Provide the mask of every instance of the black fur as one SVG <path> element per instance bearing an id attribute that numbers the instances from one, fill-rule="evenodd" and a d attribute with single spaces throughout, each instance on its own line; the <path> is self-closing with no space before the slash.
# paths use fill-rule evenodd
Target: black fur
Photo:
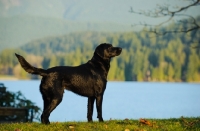
<path id="1" fill-rule="evenodd" d="M 99 121 L 103 121 L 102 112 L 102 107 L 103 95 L 106 88 L 107 78 L 108 73 L 110 66 L 110 61 L 112 57 L 120 55 L 122 48 L 114 47 L 110 44 L 103 43 L 96 47 L 94 54 L 91 60 L 86 63 L 79 66 L 74 67 L 66 66 L 57 66 L 46 70 L 40 68 L 36 68 L 30 65 L 21 55 L 15 54 L 23 69 L 29 73 L 43 76 L 40 86 L 40 90 L 44 103 L 44 107 L 43 112 L 41 116 L 41 121 L 45 124 L 49 124 L 49 118 L 50 114 L 59 104 L 61 102 L 63 97 L 64 89 L 69 90 L 73 92 L 82 96 L 88 97 L 88 110 L 87 117 L 89 122 L 92 121 L 93 107 L 95 99 L 96 101 L 97 112 Z"/>

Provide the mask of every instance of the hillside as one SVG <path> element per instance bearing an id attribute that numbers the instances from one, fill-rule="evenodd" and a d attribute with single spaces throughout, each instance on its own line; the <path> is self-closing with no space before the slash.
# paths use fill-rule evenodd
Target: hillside
<path id="1" fill-rule="evenodd" d="M 192 40 L 196 40 L 199 38 L 196 36 L 189 37 L 187 36 L 178 34 L 174 35 L 169 35 L 159 38 L 150 38 L 149 34 L 141 33 L 135 33 L 131 32 L 127 33 L 122 33 L 110 34 L 90 32 L 84 32 L 82 33 L 76 33 L 60 37 L 54 37 L 48 38 L 41 40 L 34 41 L 17 49 L 9 49 L 3 50 L 0 54 L 0 74 L 5 75 L 12 75 L 20 79 L 38 79 L 39 77 L 34 75 L 30 75 L 23 70 L 19 64 L 13 53 L 18 53 L 22 55 L 26 58 L 28 62 L 37 67 L 41 67 L 46 69 L 51 67 L 60 65 L 61 66 L 67 65 L 70 66 L 76 66 L 84 63 L 91 59 L 95 48 L 99 43 L 106 42 L 113 43 L 114 46 L 119 46 L 123 48 L 121 55 L 117 57 L 112 59 L 111 64 L 111 68 L 108 77 L 109 81 L 115 80 L 124 81 L 159 81 L 182 82 L 180 81 L 195 82 L 200 81 L 200 65 L 199 50 L 191 47 L 195 46 Z"/>
<path id="2" fill-rule="evenodd" d="M 106 32 L 85 31 L 81 32 L 68 33 L 64 35 L 58 36 L 47 37 L 31 41 L 24 45 L 14 49 L 6 49 L 1 51 L 0 56 L 0 74 L 5 75 L 12 75 L 21 79 L 34 78 L 38 78 L 38 76 L 31 76 L 22 70 L 14 54 L 14 53 L 18 53 L 26 57 L 27 60 L 33 65 L 37 67 L 48 68 L 60 65 L 77 66 L 90 60 L 97 45 L 106 42 L 111 43 L 115 46 L 119 46 L 123 48 L 122 54 L 111 61 L 111 68 L 108 76 L 108 80 L 135 81 L 174 81 L 181 82 L 179 81 L 195 82 L 200 81 L 200 65 L 199 48 L 193 48 L 198 46 L 198 42 L 200 37 L 200 29 L 186 33 L 179 33 L 169 34 L 158 37 L 152 37 L 152 34 L 147 32 L 120 32 L 116 33 Z M 187 24 L 181 25 L 177 24 L 173 24 L 161 29 L 161 31 L 181 29 L 191 27 L 191 24 Z M 199 25 L 200 17 L 195 18 Z"/>

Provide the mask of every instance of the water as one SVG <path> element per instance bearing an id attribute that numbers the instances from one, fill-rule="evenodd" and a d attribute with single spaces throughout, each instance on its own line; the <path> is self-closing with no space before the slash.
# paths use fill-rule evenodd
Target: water
<path id="1" fill-rule="evenodd" d="M 105 90 L 103 105 L 103 117 L 105 120 L 114 119 L 123 119 L 128 118 L 128 119 L 151 118 L 178 118 L 182 116 L 187 117 L 195 117 L 200 116 L 200 103 L 199 105 L 200 97 L 200 83 L 164 83 L 142 82 L 108 82 L 106 92 Z M 73 92 L 65 91 L 63 100 L 59 106 L 52 112 L 50 117 L 50 121 L 57 121 L 61 122 L 68 121 L 87 121 L 87 98 L 76 95 Z M 14 92 L 20 91 L 24 94 L 26 98 L 32 100 L 35 104 L 43 109 L 43 101 L 41 95 L 39 91 L 39 87 L 40 81 L 38 80 L 36 81 L 0 81 L 7 87 L 7 90 Z M 97 120 L 96 108 L 94 107 L 93 119 Z"/>

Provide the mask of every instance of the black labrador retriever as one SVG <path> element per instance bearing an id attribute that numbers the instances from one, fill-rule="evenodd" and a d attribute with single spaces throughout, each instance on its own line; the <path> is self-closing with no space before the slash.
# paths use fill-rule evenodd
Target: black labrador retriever
<path id="1" fill-rule="evenodd" d="M 45 124 L 49 124 L 49 118 L 50 114 L 59 104 L 62 100 L 64 91 L 64 89 L 69 90 L 73 92 L 82 96 L 88 97 L 88 109 L 87 116 L 88 122 L 92 122 L 93 109 L 94 101 L 96 100 L 97 113 L 98 115 L 97 117 L 101 123 L 103 121 L 102 112 L 102 107 L 103 95 L 106 88 L 107 79 L 108 71 L 109 71 L 111 58 L 117 56 L 122 52 L 122 48 L 118 47 L 114 47 L 110 44 L 104 43 L 96 47 L 94 54 L 91 60 L 84 64 L 75 67 L 65 66 L 58 66 L 47 69 L 47 70 L 31 66 L 21 55 L 15 54 L 22 67 L 25 71 L 29 73 L 43 76 L 41 82 L 40 86 L 40 90 L 44 103 L 44 107 L 43 112 L 41 116 L 41 122 Z"/>

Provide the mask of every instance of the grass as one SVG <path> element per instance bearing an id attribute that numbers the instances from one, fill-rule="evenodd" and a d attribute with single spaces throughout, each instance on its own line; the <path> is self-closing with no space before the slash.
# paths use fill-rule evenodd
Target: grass
<path id="1" fill-rule="evenodd" d="M 112 120 L 106 121 L 102 123 L 96 122 L 91 123 L 85 122 L 53 122 L 49 125 L 44 125 L 40 123 L 32 122 L 34 123 L 1 123 L 0 126 L 0 130 L 3 131 L 189 131 L 200 131 L 200 117 L 192 118 L 186 118 L 180 117 L 182 118 L 160 119 L 150 119 L 144 120 L 146 119 L 134 120 L 127 120 L 129 119 L 121 120 Z"/>

